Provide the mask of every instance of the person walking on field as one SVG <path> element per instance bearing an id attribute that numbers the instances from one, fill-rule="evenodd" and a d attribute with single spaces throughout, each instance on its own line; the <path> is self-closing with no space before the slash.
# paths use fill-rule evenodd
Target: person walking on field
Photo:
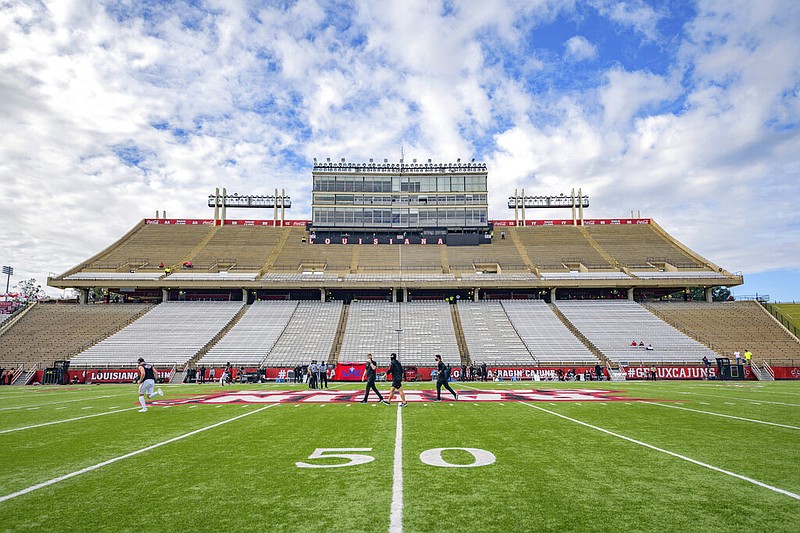
<path id="1" fill-rule="evenodd" d="M 441 356 L 437 354 L 435 357 L 437 364 L 437 379 L 436 383 L 437 395 L 435 402 L 441 402 L 441 387 L 443 386 L 453 394 L 455 400 L 458 400 L 458 395 L 450 386 L 448 382 L 448 374 L 446 366 L 443 362 Z"/>
<path id="2" fill-rule="evenodd" d="M 379 402 L 389 405 L 389 402 L 384 399 L 375 385 L 375 382 L 377 370 L 377 366 L 372 357 L 372 353 L 368 353 L 364 374 L 362 376 L 362 381 L 366 380 L 367 382 L 364 399 L 359 403 L 366 404 L 368 401 L 370 390 L 373 390 L 377 395 L 379 399 Z"/>
<path id="3" fill-rule="evenodd" d="M 147 412 L 148 410 L 146 403 L 145 396 L 146 395 L 151 399 L 157 396 L 164 396 L 161 387 L 154 391 L 155 381 L 155 371 L 153 365 L 145 362 L 144 358 L 139 358 L 138 360 L 139 368 L 138 366 L 139 375 L 138 379 L 139 383 L 139 401 L 142 408 L 138 412 Z"/>
<path id="4" fill-rule="evenodd" d="M 402 383 L 404 372 L 404 370 L 401 364 L 397 359 L 397 355 L 393 352 L 390 356 L 390 367 L 387 374 L 391 374 L 392 379 L 392 383 L 388 400 L 389 404 L 394 396 L 395 392 L 399 393 L 401 400 L 400 407 L 405 407 L 407 404 L 404 392 L 402 389 Z"/>

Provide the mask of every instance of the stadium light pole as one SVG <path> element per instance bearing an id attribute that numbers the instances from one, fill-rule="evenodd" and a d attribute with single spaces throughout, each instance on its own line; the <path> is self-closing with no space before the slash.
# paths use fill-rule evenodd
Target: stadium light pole
<path id="1" fill-rule="evenodd" d="M 8 294 L 10 281 L 10 277 L 14 272 L 13 267 L 9 266 L 2 266 L 2 273 L 7 275 L 7 284 L 5 294 L 5 301 L 8 301 Z"/>

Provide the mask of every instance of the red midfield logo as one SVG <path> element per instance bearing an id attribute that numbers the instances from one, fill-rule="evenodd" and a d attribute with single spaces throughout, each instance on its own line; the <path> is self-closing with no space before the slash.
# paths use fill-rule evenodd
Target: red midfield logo
<path id="1" fill-rule="evenodd" d="M 347 403 L 358 402 L 363 399 L 364 392 L 360 390 L 354 391 L 314 390 L 290 391 L 236 391 L 194 396 L 185 398 L 154 401 L 153 405 L 214 404 L 258 404 L 281 403 Z M 609 390 L 579 389 L 535 390 L 467 390 L 458 391 L 460 402 L 514 402 L 518 401 L 541 402 L 582 402 L 637 401 L 642 399 L 618 396 L 614 394 L 624 391 Z M 433 390 L 406 390 L 405 395 L 408 402 L 431 402 L 436 396 Z M 453 400 L 451 394 L 442 394 L 442 400 L 448 402 Z M 377 402 L 377 397 L 371 393 L 370 402 Z"/>

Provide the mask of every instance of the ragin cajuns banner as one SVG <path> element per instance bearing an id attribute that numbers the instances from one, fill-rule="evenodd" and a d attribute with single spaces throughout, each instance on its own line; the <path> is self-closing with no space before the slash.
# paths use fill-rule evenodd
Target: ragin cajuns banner
<path id="1" fill-rule="evenodd" d="M 708 368 L 697 366 L 655 366 L 657 380 L 699 380 L 711 378 L 716 379 L 717 373 L 717 368 L 713 366 Z M 650 379 L 650 375 L 651 367 L 644 366 L 630 367 L 623 367 L 628 380 L 641 380 Z M 746 379 L 751 379 L 751 375 L 746 375 Z"/>

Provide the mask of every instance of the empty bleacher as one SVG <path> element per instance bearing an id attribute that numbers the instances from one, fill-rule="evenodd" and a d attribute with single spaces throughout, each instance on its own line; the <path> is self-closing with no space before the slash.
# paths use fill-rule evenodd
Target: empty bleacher
<path id="1" fill-rule="evenodd" d="M 742 301 L 740 302 L 655 302 L 645 304 L 648 308 L 668 322 L 691 335 L 708 343 L 724 356 L 732 359 L 734 350 L 743 353 L 746 349 L 751 351 L 755 361 L 767 360 L 774 364 L 781 360 L 791 360 L 792 365 L 800 364 L 800 342 L 781 326 L 756 301 Z"/>
<path id="2" fill-rule="evenodd" d="M 500 301 L 472 302 L 459 301 L 457 305 L 462 327 L 472 363 L 477 364 L 486 363 L 490 365 L 505 366 L 532 366 L 535 361 L 514 328 Z"/>
<path id="3" fill-rule="evenodd" d="M 501 304 L 518 334 L 536 360 L 542 365 L 564 363 L 597 364 L 599 361 L 563 323 L 543 300 L 503 300 Z"/>
<path id="4" fill-rule="evenodd" d="M 703 264 L 687 254 L 657 231 L 654 226 L 649 224 L 631 225 L 601 225 L 597 224 L 585 226 L 596 243 L 617 260 L 621 265 L 633 268 L 646 268 L 649 260 L 656 262 L 666 262 L 678 268 L 701 268 Z"/>
<path id="5" fill-rule="evenodd" d="M 49 364 L 56 360 L 68 359 L 93 343 L 98 342 L 119 330 L 141 314 L 148 310 L 153 306 L 141 304 L 109 305 L 105 304 L 87 305 L 68 305 L 36 304 L 0 337 L 0 362 L 42 362 Z"/>
<path id="6" fill-rule="evenodd" d="M 337 245 L 311 244 L 304 242 L 306 235 L 305 227 L 292 227 L 287 239 L 273 263 L 272 270 L 277 271 L 298 271 L 302 265 L 323 265 L 327 271 L 349 272 L 351 266 L 352 254 L 356 247 L 348 245 Z"/>
<path id="7" fill-rule="evenodd" d="M 298 305 L 298 301 L 275 301 L 271 302 L 256 302 L 249 306 L 246 311 L 234 326 L 199 360 L 197 364 L 218 365 L 230 362 L 235 365 L 258 366 L 270 352 L 280 336 L 284 331 Z"/>
<path id="8" fill-rule="evenodd" d="M 148 362 L 164 364 L 183 364 L 194 356 L 218 333 L 232 320 L 242 307 L 243 302 L 168 302 L 159 305 L 134 322 L 108 338 L 75 356 L 70 360 L 75 364 L 85 365 L 102 364 L 134 364 L 139 357 L 144 357 Z"/>
<path id="9" fill-rule="evenodd" d="M 580 226 L 534 226 L 514 229 L 529 258 L 542 271 L 568 271 L 563 263 L 580 263 L 589 269 L 613 267 L 592 245 L 582 232 Z"/>
<path id="10" fill-rule="evenodd" d="M 446 302 L 425 302 L 393 303 L 377 301 L 357 301 L 350 304 L 347 324 L 339 357 L 341 361 L 352 362 L 365 361 L 367 353 L 371 353 L 380 364 L 388 364 L 389 353 L 398 353 L 402 364 L 409 366 L 434 366 L 434 354 L 440 354 L 445 364 L 460 365 L 460 358 L 449 306 Z M 397 329 L 402 328 L 399 337 Z"/>
<path id="11" fill-rule="evenodd" d="M 712 350 L 674 328 L 637 303 L 626 300 L 587 301 L 557 301 L 556 305 L 566 318 L 601 352 L 610 359 L 617 362 L 642 363 L 699 363 L 704 356 L 712 360 L 718 356 Z M 631 347 L 631 341 L 641 341 L 646 345 L 651 344 L 654 349 L 649 351 L 642 347 Z"/>
<path id="12" fill-rule="evenodd" d="M 210 268 L 217 264 L 217 260 L 229 261 L 234 260 L 236 270 L 253 270 L 258 272 L 277 243 L 284 228 L 267 226 L 227 225 L 219 227 L 215 234 L 193 258 L 195 269 Z"/>
<path id="13" fill-rule="evenodd" d="M 450 268 L 452 271 L 474 272 L 474 265 L 498 264 L 502 271 L 528 271 L 525 260 L 520 254 L 512 239 L 508 238 L 502 240 L 496 232 L 491 244 L 483 244 L 479 246 L 447 246 L 446 251 Z"/>
<path id="14" fill-rule="evenodd" d="M 309 364 L 312 360 L 327 361 L 331 351 L 341 316 L 342 310 L 342 301 L 329 302 L 302 301 L 297 304 L 297 308 L 276 343 L 263 362 L 264 366 L 277 367 L 293 367 L 299 364 Z"/>
<path id="15" fill-rule="evenodd" d="M 117 245 L 112 245 L 103 254 L 84 266 L 83 270 L 90 270 L 124 268 L 128 265 L 130 259 L 147 260 L 146 268 L 156 269 L 162 261 L 166 266 L 181 264 L 185 257 L 197 246 L 213 227 L 204 225 L 174 225 L 146 224 L 142 223 L 129 237 Z"/>

